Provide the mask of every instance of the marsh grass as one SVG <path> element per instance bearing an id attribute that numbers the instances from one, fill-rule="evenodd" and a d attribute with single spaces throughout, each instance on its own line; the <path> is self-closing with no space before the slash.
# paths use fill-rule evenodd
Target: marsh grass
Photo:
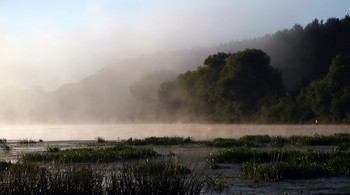
<path id="1" fill-rule="evenodd" d="M 226 149 L 209 155 L 208 160 L 212 162 L 219 163 L 242 163 L 251 162 L 258 163 L 281 162 L 289 162 L 302 163 L 321 162 L 325 162 L 331 158 L 337 156 L 347 156 L 347 153 L 341 153 L 321 152 L 311 151 L 305 152 L 294 150 L 262 150 L 243 148 L 229 148 L 231 149 Z"/>
<path id="2" fill-rule="evenodd" d="M 38 143 L 34 140 L 25 138 L 26 139 L 19 139 L 18 142 L 20 144 L 34 144 Z"/>
<path id="3" fill-rule="evenodd" d="M 262 164 L 252 163 L 243 163 L 241 170 L 243 175 L 249 178 L 252 178 L 256 180 L 273 181 L 278 181 L 284 179 L 299 179 L 312 178 L 323 177 L 332 175 L 330 171 L 329 171 L 327 167 L 317 163 L 298 163 L 278 162 L 273 163 Z"/>
<path id="4" fill-rule="evenodd" d="M 244 148 L 229 148 L 209 155 L 208 160 L 212 164 L 218 166 L 217 163 L 235 163 L 242 164 L 241 169 L 242 175 L 256 180 L 277 181 L 284 179 L 292 179 L 311 178 L 341 175 L 350 175 L 350 152 L 344 151 L 322 152 L 324 151 L 308 151 L 304 152 L 295 150 L 263 150 Z"/>
<path id="5" fill-rule="evenodd" d="M 7 143 L 7 139 L 3 138 L 0 138 L 0 144 L 6 144 Z"/>
<path id="6" fill-rule="evenodd" d="M 254 143 L 249 141 L 245 141 L 228 138 L 216 138 L 216 139 L 209 141 L 207 141 L 203 142 L 203 145 L 210 147 L 218 147 L 222 148 L 235 147 L 251 147 L 258 146 Z"/>
<path id="7" fill-rule="evenodd" d="M 144 139 L 136 139 L 130 138 L 127 140 L 123 142 L 130 145 L 177 145 L 188 144 L 193 143 L 193 142 L 192 138 L 188 137 L 187 138 L 181 137 L 148 137 Z"/>
<path id="8" fill-rule="evenodd" d="M 47 146 L 46 151 L 49 152 L 60 152 L 60 148 L 52 146 Z"/>
<path id="9" fill-rule="evenodd" d="M 0 162 L 0 192 L 3 194 L 156 194 L 200 194 L 206 192 L 218 186 L 217 180 L 198 174 L 193 174 L 191 170 L 171 160 L 167 161 L 149 161 L 125 164 L 118 168 L 114 168 L 103 166 L 96 167 L 88 166 L 59 166 L 47 168 L 43 168 L 33 164 L 22 164 L 18 163 L 14 164 L 4 162 Z"/>
<path id="10" fill-rule="evenodd" d="M 56 152 L 38 152 L 28 153 L 21 156 L 20 160 L 26 162 L 48 162 L 52 161 L 66 163 L 77 163 L 86 162 L 84 163 L 93 162 L 114 162 L 120 160 L 140 159 L 145 158 L 149 158 L 154 157 L 158 155 L 156 152 L 149 148 L 135 148 L 127 146 L 120 144 L 118 144 L 112 147 L 90 148 L 72 149 L 64 150 Z"/>
<path id="11" fill-rule="evenodd" d="M 105 143 L 107 141 L 105 139 L 101 137 L 97 137 L 96 139 L 97 143 Z"/>
<path id="12" fill-rule="evenodd" d="M 296 136 L 284 137 L 280 136 L 258 135 L 250 135 L 244 136 L 239 139 L 221 138 L 217 138 L 211 141 L 204 142 L 204 145 L 211 147 L 221 147 L 225 148 L 232 147 L 244 147 L 242 146 L 250 147 L 265 146 L 269 145 L 275 147 L 282 147 L 287 145 L 304 146 L 327 146 L 331 145 L 338 146 L 343 145 L 350 144 L 350 134 L 344 134 L 337 134 L 326 136 L 316 134 L 313 136 Z"/>

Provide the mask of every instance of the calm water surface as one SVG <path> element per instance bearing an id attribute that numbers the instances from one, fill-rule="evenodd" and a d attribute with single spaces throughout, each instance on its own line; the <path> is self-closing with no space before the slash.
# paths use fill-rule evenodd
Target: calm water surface
<path id="1" fill-rule="evenodd" d="M 336 133 L 350 133 L 350 125 L 219 125 L 197 124 L 116 124 L 114 125 L 4 125 L 0 126 L 0 138 L 5 138 L 9 140 L 14 140 L 27 138 L 30 139 L 42 139 L 48 141 L 53 141 L 58 140 L 62 141 L 67 140 L 92 140 L 99 136 L 109 140 L 127 139 L 131 137 L 136 138 L 143 138 L 151 136 L 181 136 L 185 137 L 189 136 L 195 139 L 200 140 L 210 139 L 220 137 L 238 138 L 245 135 L 254 134 L 262 134 L 288 136 L 293 135 L 313 135 L 317 134 L 322 135 L 328 135 Z"/>

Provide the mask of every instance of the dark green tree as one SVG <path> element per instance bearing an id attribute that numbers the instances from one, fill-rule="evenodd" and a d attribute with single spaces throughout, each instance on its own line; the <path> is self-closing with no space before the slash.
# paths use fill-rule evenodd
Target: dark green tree
<path id="1" fill-rule="evenodd" d="M 240 104 L 240 110 L 244 113 L 256 112 L 260 107 L 266 97 L 278 95 L 283 91 L 283 87 L 281 77 L 281 72 L 270 65 L 270 58 L 266 53 L 261 50 L 255 49 L 246 49 L 246 50 L 233 54 L 229 57 L 227 62 L 221 72 L 219 83 L 219 93 L 223 100 L 236 102 Z"/>

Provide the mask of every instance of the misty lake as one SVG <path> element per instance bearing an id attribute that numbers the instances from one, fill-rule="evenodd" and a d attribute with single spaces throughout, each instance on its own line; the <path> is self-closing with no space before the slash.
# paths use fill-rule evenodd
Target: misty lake
<path id="1" fill-rule="evenodd" d="M 9 140 L 8 144 L 12 149 L 8 151 L 4 150 L 0 150 L 0 156 L 2 160 L 17 162 L 21 155 L 31 152 L 38 152 L 45 151 L 48 146 L 58 147 L 63 150 L 75 148 L 87 148 L 96 147 L 94 140 L 98 137 L 115 141 L 131 138 L 143 138 L 151 136 L 174 136 L 191 137 L 196 140 L 207 140 L 219 137 L 239 138 L 245 135 L 262 134 L 286 136 L 297 135 L 331 135 L 337 133 L 350 133 L 350 125 L 240 125 L 207 124 L 115 124 L 111 125 L 6 125 L 0 126 L 0 137 Z M 220 169 L 203 169 L 205 174 L 222 177 L 225 182 L 225 191 L 221 194 L 282 194 L 286 192 L 293 194 L 306 193 L 304 194 L 350 193 L 348 187 L 350 183 L 350 178 L 346 176 L 326 177 L 294 180 L 292 179 L 275 182 L 262 181 L 258 182 L 252 179 L 247 179 L 240 176 L 240 166 L 224 164 Z M 170 152 L 174 155 L 177 160 L 186 163 L 191 163 L 196 162 L 198 165 L 205 164 L 210 153 L 223 150 L 219 148 L 213 148 L 197 145 L 199 144 L 189 144 L 191 145 L 155 146 L 149 146 L 154 150 L 161 155 L 161 159 L 166 158 Z M 18 144 L 16 140 L 27 139 L 37 140 L 41 139 L 45 142 L 34 144 Z M 314 149 L 312 150 L 332 151 L 333 146 L 313 147 L 304 147 L 299 150 Z"/>
<path id="2" fill-rule="evenodd" d="M 102 137 L 108 140 L 113 140 L 133 138 L 143 138 L 153 136 L 172 136 L 191 137 L 197 140 L 203 140 L 221 137 L 238 138 L 245 135 L 262 134 L 287 136 L 296 135 L 313 135 L 317 134 L 322 135 L 330 135 L 336 133 L 350 133 L 350 125 L 250 125 L 237 125 L 215 124 L 115 124 L 111 125 L 4 125 L 0 126 L 0 138 L 5 138 L 9 140 L 14 140 L 26 138 L 35 139 L 42 139 L 46 141 L 84 140 L 93 140 L 97 137 Z"/>

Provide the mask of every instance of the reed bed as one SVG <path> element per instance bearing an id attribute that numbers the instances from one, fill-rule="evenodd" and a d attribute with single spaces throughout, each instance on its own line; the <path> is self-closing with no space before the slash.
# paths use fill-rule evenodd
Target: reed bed
<path id="1" fill-rule="evenodd" d="M 20 161 L 27 162 L 52 162 L 52 161 L 64 163 L 86 163 L 109 162 L 113 162 L 121 160 L 127 160 L 136 159 L 149 158 L 154 157 L 158 155 L 156 152 L 149 148 L 136 148 L 130 147 L 122 144 L 118 144 L 112 147 L 90 148 L 71 149 L 53 152 L 54 148 L 50 148 L 48 152 L 38 152 L 28 153 L 21 156 Z"/>
<path id="2" fill-rule="evenodd" d="M 199 194 L 207 192 L 211 189 L 211 180 L 205 176 L 191 173 L 191 170 L 171 160 L 169 161 L 149 161 L 125 164 L 118 168 L 114 168 L 103 166 L 99 168 L 88 166 L 59 166 L 47 168 L 40 167 L 37 165 L 25 163 L 23 164 L 17 163 L 15 164 L 0 162 L 0 190 L 1 194 L 155 194 Z"/>
<path id="3" fill-rule="evenodd" d="M 350 152 L 346 151 L 321 152 L 311 151 L 304 152 L 293 150 L 261 150 L 245 148 L 231 148 L 211 154 L 208 158 L 210 166 L 216 168 L 221 167 L 216 163 L 234 163 L 241 164 L 241 169 L 242 175 L 256 180 L 277 181 L 284 179 L 294 179 L 322 177 L 328 176 L 349 175 L 350 173 Z"/>
<path id="4" fill-rule="evenodd" d="M 20 144 L 34 144 L 38 143 L 34 140 L 25 138 L 26 139 L 19 139 L 18 142 Z M 41 141 L 42 143 L 42 140 Z"/>
<path id="5" fill-rule="evenodd" d="M 209 141 L 204 142 L 204 145 L 211 147 L 220 147 L 224 148 L 231 147 L 240 147 L 244 146 L 249 147 L 265 146 L 268 145 L 276 147 L 282 147 L 287 145 L 302 146 L 327 146 L 332 145 L 337 146 L 346 144 L 350 144 L 350 134 L 344 134 L 337 134 L 326 136 L 321 135 L 307 136 L 296 136 L 284 137 L 280 136 L 258 135 L 250 135 L 244 136 L 239 139 L 223 138 L 219 138 Z"/>

